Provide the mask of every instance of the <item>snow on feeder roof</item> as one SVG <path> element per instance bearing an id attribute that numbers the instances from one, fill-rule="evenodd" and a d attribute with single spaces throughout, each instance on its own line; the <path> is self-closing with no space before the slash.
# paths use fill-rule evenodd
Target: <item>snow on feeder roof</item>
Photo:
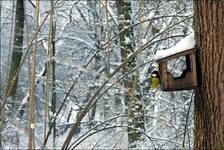
<path id="1" fill-rule="evenodd" d="M 159 68 L 160 76 L 161 80 L 160 84 L 163 91 L 171 91 L 188 90 L 196 88 L 198 84 L 197 77 L 196 59 L 195 46 L 194 33 L 192 33 L 187 36 L 181 40 L 173 47 L 166 50 L 161 50 L 157 52 L 155 56 L 155 60 L 157 61 Z M 185 60 L 186 68 L 182 71 L 181 75 L 177 77 L 174 77 L 169 71 L 167 65 L 168 65 L 168 61 L 174 59 L 179 58 L 184 56 Z"/>
<path id="2" fill-rule="evenodd" d="M 170 48 L 165 50 L 161 50 L 157 51 L 156 55 L 154 57 L 155 60 L 159 60 L 173 55 L 186 51 L 195 47 L 194 33 L 192 33 L 186 36 L 186 37 L 182 39 L 174 46 Z"/>

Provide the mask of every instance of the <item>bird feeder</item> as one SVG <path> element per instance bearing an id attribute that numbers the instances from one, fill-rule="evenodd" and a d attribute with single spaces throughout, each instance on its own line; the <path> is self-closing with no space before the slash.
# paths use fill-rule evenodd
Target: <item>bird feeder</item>
<path id="1" fill-rule="evenodd" d="M 161 81 L 160 80 L 161 88 L 164 91 L 173 91 L 186 90 L 195 89 L 193 88 L 197 87 L 197 79 L 196 60 L 195 49 L 190 49 L 183 52 L 182 52 L 160 59 L 157 60 L 159 68 L 160 75 Z M 182 57 L 183 55 L 186 59 L 186 68 L 179 77 L 173 77 L 173 76 L 168 70 L 168 66 L 167 68 L 168 62 L 168 61 L 177 58 Z"/>
<path id="2" fill-rule="evenodd" d="M 174 47 L 164 51 L 160 52 L 160 54 L 157 54 L 156 58 L 155 58 L 158 64 L 160 75 L 161 80 L 160 83 L 161 89 L 164 91 L 174 91 L 187 90 L 194 89 L 198 84 L 197 78 L 196 57 L 196 52 L 194 46 L 194 40 L 192 35 L 187 37 L 181 41 L 175 46 Z M 181 57 L 185 57 L 186 68 L 183 70 L 181 75 L 177 77 L 174 77 L 168 70 L 168 61 L 179 58 Z"/>

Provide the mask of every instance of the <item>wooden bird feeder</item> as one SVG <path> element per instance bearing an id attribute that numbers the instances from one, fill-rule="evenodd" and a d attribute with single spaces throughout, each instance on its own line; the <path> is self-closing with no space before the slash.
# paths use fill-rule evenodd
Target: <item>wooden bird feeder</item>
<path id="1" fill-rule="evenodd" d="M 161 81 L 161 89 L 164 91 L 172 91 L 187 90 L 194 89 L 198 84 L 197 78 L 196 59 L 195 48 L 190 49 L 186 50 L 161 58 L 157 59 L 160 75 Z M 173 75 L 168 71 L 168 67 L 167 66 L 169 61 L 180 57 L 185 57 L 186 59 L 186 69 L 184 70 L 183 71 L 181 75 L 177 77 L 173 77 Z"/>

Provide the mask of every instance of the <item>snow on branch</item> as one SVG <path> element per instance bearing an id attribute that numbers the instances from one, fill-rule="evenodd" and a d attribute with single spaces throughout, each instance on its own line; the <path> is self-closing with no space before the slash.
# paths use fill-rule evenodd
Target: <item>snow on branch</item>
<path id="1" fill-rule="evenodd" d="M 182 39 L 174 46 L 170 48 L 165 50 L 161 50 L 157 51 L 157 52 L 154 57 L 155 60 L 157 60 L 173 55 L 178 53 L 183 52 L 187 50 L 192 49 L 195 45 L 194 32 L 190 34 L 189 35 Z"/>
<path id="2" fill-rule="evenodd" d="M 99 1 L 103 4 L 104 7 L 108 7 L 106 8 L 108 12 L 111 16 L 116 25 L 118 25 L 119 24 L 115 14 L 112 8 L 108 5 L 105 5 L 107 4 L 103 1 Z"/>
<path id="3" fill-rule="evenodd" d="M 20 106 L 18 110 L 19 114 L 20 119 L 21 118 L 23 114 L 24 109 L 29 99 L 29 93 L 28 91 L 25 97 L 24 97 Z M 46 63 L 43 68 L 39 74 L 38 74 L 36 79 L 35 82 L 35 86 L 40 82 L 41 78 L 45 76 L 46 72 Z"/>

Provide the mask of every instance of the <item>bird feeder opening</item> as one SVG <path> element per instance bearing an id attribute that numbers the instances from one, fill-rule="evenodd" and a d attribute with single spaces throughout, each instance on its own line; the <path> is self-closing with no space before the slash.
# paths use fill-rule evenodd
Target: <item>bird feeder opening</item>
<path id="1" fill-rule="evenodd" d="M 167 66 L 169 74 L 174 78 L 181 78 L 179 77 L 183 76 L 184 69 L 185 70 L 187 69 L 186 58 L 185 56 L 180 56 L 182 57 L 172 59 L 167 61 Z"/>

